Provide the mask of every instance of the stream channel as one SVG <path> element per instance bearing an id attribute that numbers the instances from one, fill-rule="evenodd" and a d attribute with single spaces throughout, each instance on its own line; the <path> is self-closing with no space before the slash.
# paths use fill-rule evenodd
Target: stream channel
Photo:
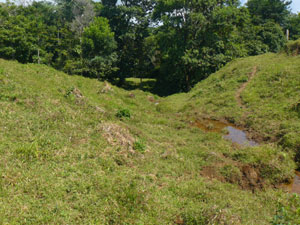
<path id="1" fill-rule="evenodd" d="M 224 132 L 223 138 L 241 146 L 251 147 L 256 146 L 260 145 L 259 144 L 253 140 L 249 139 L 244 131 L 233 124 L 223 122 L 210 119 L 203 119 L 199 120 L 194 121 L 192 125 L 197 127 L 206 132 L 211 132 L 222 133 Z M 292 193 L 295 193 L 300 194 L 300 172 L 296 171 L 295 176 L 293 180 L 290 184 L 286 185 L 284 185 L 287 190 Z"/>

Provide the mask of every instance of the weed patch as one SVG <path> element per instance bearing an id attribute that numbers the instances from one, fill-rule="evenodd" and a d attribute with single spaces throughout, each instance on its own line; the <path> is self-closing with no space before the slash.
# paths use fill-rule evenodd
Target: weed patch
<path id="1" fill-rule="evenodd" d="M 288 42 L 286 45 L 285 50 L 288 55 L 296 56 L 300 54 L 300 38 L 299 40 L 293 41 Z"/>
<path id="2" fill-rule="evenodd" d="M 121 109 L 117 111 L 116 116 L 116 117 L 121 118 L 131 118 L 131 114 L 129 110 L 127 109 Z"/>
<path id="3" fill-rule="evenodd" d="M 144 153 L 146 150 L 146 146 L 144 142 L 140 140 L 138 140 L 134 142 L 133 145 L 133 149 L 141 153 Z"/>
<path id="4" fill-rule="evenodd" d="M 283 224 L 300 224 L 300 197 L 296 195 L 294 195 L 290 197 L 290 198 L 287 205 L 280 203 L 278 203 L 276 215 L 274 217 L 271 223 L 274 225 Z"/>

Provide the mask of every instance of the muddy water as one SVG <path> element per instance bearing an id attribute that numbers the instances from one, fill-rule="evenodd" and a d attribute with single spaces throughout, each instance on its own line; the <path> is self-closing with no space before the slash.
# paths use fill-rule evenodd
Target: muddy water
<path id="1" fill-rule="evenodd" d="M 245 132 L 237 128 L 230 126 L 229 125 L 226 129 L 228 130 L 228 134 L 223 136 L 225 137 L 224 138 L 240 145 L 245 146 L 256 146 L 259 144 L 252 140 L 250 140 L 248 139 Z"/>
<path id="2" fill-rule="evenodd" d="M 229 123 L 224 123 L 222 122 L 209 119 L 201 119 L 203 120 L 198 120 L 193 124 L 202 130 L 206 131 L 207 132 L 215 132 L 220 133 L 224 132 L 225 134 L 223 135 L 224 139 L 228 140 L 234 143 L 238 144 L 242 146 L 255 146 L 259 145 L 255 141 L 248 139 L 246 133 L 242 130 L 234 125 Z"/>
<path id="3" fill-rule="evenodd" d="M 211 132 L 224 133 L 223 138 L 232 142 L 238 144 L 242 146 L 255 146 L 259 145 L 255 141 L 248 139 L 246 133 L 235 125 L 228 123 L 224 123 L 222 122 L 209 119 L 201 119 L 193 123 L 194 126 L 196 126 L 202 130 L 206 132 Z M 288 189 L 289 192 L 294 193 L 300 194 L 300 172 L 296 171 L 295 176 L 293 180 L 290 184 L 284 186 Z"/>
<path id="4" fill-rule="evenodd" d="M 294 179 L 292 183 L 287 185 L 288 192 L 289 190 L 290 192 L 300 194 L 300 173 L 298 170 L 297 172 L 296 170 Z"/>

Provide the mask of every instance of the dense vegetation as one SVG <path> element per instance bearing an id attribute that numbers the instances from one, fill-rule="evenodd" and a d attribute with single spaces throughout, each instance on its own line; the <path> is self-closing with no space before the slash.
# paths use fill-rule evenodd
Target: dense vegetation
<path id="1" fill-rule="evenodd" d="M 289 28 L 292 39 L 297 39 L 300 34 L 300 17 L 290 13 L 289 8 L 290 2 L 283 0 L 249 0 L 246 6 L 241 6 L 239 0 L 197 0 L 104 0 L 99 3 L 88 0 L 57 0 L 53 2 L 40 1 L 25 5 L 10 2 L 0 3 L 0 58 L 17 60 L 22 63 L 40 63 L 50 65 L 64 72 L 113 81 L 120 85 L 124 84 L 125 77 L 139 77 L 156 78 L 156 92 L 162 95 L 183 91 L 187 91 L 197 83 L 219 69 L 228 62 L 236 58 L 261 54 L 267 52 L 278 52 L 285 43 L 285 30 Z"/>

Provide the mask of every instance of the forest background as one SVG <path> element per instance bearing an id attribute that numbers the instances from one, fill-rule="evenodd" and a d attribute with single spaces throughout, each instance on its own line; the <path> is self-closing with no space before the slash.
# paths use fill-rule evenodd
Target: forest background
<path id="1" fill-rule="evenodd" d="M 103 0 L 99 3 L 88 0 L 57 0 L 53 2 L 46 1 L 20 2 L 8 1 L 0 4 L 0 58 L 16 60 L 22 63 L 33 63 L 46 64 L 70 74 L 76 74 L 92 78 L 109 81 L 122 87 L 127 77 L 146 78 L 155 78 L 154 92 L 162 96 L 190 90 L 195 84 L 221 68 L 228 62 L 237 58 L 262 54 L 268 52 L 280 52 L 287 41 L 286 33 L 289 29 L 289 40 L 295 40 L 300 38 L 300 14 L 296 14 L 291 11 L 291 1 L 281 0 L 250 0 L 245 4 L 237 0 L 120 0 Z"/>

